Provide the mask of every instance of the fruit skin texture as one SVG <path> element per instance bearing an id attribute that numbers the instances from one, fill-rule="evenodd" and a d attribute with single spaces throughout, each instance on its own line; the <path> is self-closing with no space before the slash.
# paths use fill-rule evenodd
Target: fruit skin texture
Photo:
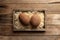
<path id="1" fill-rule="evenodd" d="M 30 22 L 32 26 L 32 28 L 37 28 L 37 27 L 40 23 L 41 19 L 40 21 L 40 17 L 39 14 L 33 14 L 32 18 L 31 16 L 31 21 Z"/>
<path id="2" fill-rule="evenodd" d="M 30 21 L 30 19 L 28 15 L 23 13 L 22 12 L 19 16 L 19 19 L 22 24 L 26 26 L 29 25 Z"/>

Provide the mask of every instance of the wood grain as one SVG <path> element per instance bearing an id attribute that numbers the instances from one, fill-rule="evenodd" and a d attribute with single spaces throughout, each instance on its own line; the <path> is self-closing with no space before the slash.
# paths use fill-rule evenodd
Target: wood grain
<path id="1" fill-rule="evenodd" d="M 0 2 L 7 3 L 46 3 L 50 1 L 46 0 L 1 0 Z"/>
<path id="2" fill-rule="evenodd" d="M 0 36 L 0 40 L 57 40 L 55 39 L 59 36 Z"/>
<path id="3" fill-rule="evenodd" d="M 60 22 L 59 20 L 60 20 L 60 18 L 58 17 L 60 15 L 60 4 L 22 4 L 24 3 L 20 4 L 15 4 L 11 3 L 13 4 L 4 4 L 8 6 L 7 10 L 6 10 L 1 13 L 0 14 L 0 35 L 11 35 L 9 36 L 13 35 L 15 36 L 19 35 L 17 36 L 22 35 L 31 35 L 29 36 L 34 35 L 60 35 L 60 30 L 59 32 L 60 28 L 60 23 L 59 24 L 58 22 Z M 12 19 L 13 15 L 12 17 L 13 13 L 12 14 L 13 9 L 14 9 L 30 9 L 41 10 L 45 10 L 46 11 L 45 14 L 46 15 L 45 18 L 45 22 L 46 32 L 44 33 L 25 33 L 17 32 L 13 32 L 12 26 L 13 28 L 13 21 L 12 23 L 13 17 Z M 53 17 L 57 17 L 56 19 L 53 19 Z M 57 22 L 53 22 L 54 20 L 57 21 Z M 56 24 L 54 23 L 58 23 L 58 24 Z M 55 24 L 52 24 L 53 23 Z M 57 16 L 56 16 L 56 15 L 57 15 Z"/>

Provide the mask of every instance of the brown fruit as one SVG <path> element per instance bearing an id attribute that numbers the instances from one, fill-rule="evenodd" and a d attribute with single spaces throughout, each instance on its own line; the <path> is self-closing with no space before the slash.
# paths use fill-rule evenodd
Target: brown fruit
<path id="1" fill-rule="evenodd" d="M 38 24 L 39 26 L 41 19 L 40 21 L 40 17 L 39 14 L 33 14 L 31 18 L 31 21 L 30 22 L 32 26 L 32 28 L 37 28 Z"/>
<path id="2" fill-rule="evenodd" d="M 25 13 L 21 13 L 19 16 L 19 19 L 22 24 L 27 26 L 28 25 L 30 21 L 30 17 L 26 14 Z"/>

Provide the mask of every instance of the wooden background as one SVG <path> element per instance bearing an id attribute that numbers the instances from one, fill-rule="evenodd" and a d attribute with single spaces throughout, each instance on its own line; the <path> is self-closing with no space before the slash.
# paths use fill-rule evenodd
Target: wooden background
<path id="1" fill-rule="evenodd" d="M 0 6 L 3 4 L 6 5 L 6 6 L 7 7 L 2 9 L 0 8 L 0 40 L 60 40 L 60 35 L 59 37 L 60 33 L 60 3 L 55 3 L 51 4 L 47 3 L 50 2 L 48 0 L 44 1 L 42 1 L 36 0 L 38 1 L 35 0 L 31 1 L 33 0 L 28 1 L 30 0 L 0 0 Z M 12 19 L 13 21 L 12 16 L 13 18 L 12 14 L 13 15 L 12 11 L 14 10 L 12 9 L 36 9 L 37 11 L 37 9 L 41 10 L 45 10 L 45 15 L 46 13 L 45 20 L 46 18 L 45 22 L 45 26 L 46 28 L 45 27 L 46 31 L 45 33 L 20 33 L 22 32 L 17 33 L 13 32 L 12 28 L 13 26 Z"/>

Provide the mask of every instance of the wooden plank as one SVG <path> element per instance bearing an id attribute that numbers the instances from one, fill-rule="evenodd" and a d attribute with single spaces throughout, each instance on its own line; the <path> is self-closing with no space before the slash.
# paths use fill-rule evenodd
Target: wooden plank
<path id="1" fill-rule="evenodd" d="M 48 8 L 47 6 L 48 11 L 56 12 L 60 12 L 60 4 L 48 4 Z"/>
<path id="2" fill-rule="evenodd" d="M 15 10 L 16 9 L 20 9 L 23 10 L 21 9 L 25 10 L 23 9 L 28 10 L 47 10 L 46 6 L 47 8 L 48 6 L 48 4 L 30 4 L 26 3 L 28 4 L 16 4 Z M 34 5 L 34 6 L 33 7 L 33 5 Z"/>
<path id="3" fill-rule="evenodd" d="M 0 2 L 5 3 L 47 3 L 49 1 L 47 0 L 0 0 Z"/>
<path id="4" fill-rule="evenodd" d="M 0 0 L 1 3 L 45 3 L 56 2 L 60 2 L 60 0 Z"/>
<path id="5" fill-rule="evenodd" d="M 60 5 L 60 4 L 41 4 L 37 3 L 39 4 L 34 3 L 36 4 L 30 3 L 32 4 L 26 3 L 25 4 L 23 3 L 20 4 L 20 3 L 15 4 L 13 3 L 9 4 L 4 4 L 8 6 L 7 11 L 9 8 L 9 11 L 13 11 L 10 9 L 30 9 L 34 10 L 32 9 L 39 10 L 43 10 L 55 12 L 60 12 L 60 7 L 59 9 Z M 33 5 L 34 5 L 34 6 L 33 7 Z"/>
<path id="6" fill-rule="evenodd" d="M 60 23 L 55 25 L 56 24 L 51 24 L 54 23 L 60 22 L 60 21 L 57 21 L 60 20 L 60 18 L 58 17 L 60 15 L 60 4 L 4 4 L 8 6 L 7 10 L 6 10 L 1 13 L 0 14 L 1 15 L 3 16 L 0 16 L 0 35 L 60 35 L 60 30 L 59 32 L 60 28 Z M 19 32 L 15 33 L 13 32 L 12 27 L 13 27 L 12 20 L 12 16 L 13 12 L 12 14 L 13 9 L 28 9 L 33 10 L 31 9 L 39 10 L 37 9 L 42 10 L 46 10 L 46 21 L 45 19 L 46 23 L 45 25 L 46 27 L 46 32 L 44 33 L 19 33 L 21 32 L 17 33 Z M 57 17 L 57 19 L 52 19 L 55 17 Z M 53 22 L 54 20 L 58 20 L 56 21 L 58 22 Z M 59 15 L 57 16 L 55 15 Z M 56 7 L 57 7 L 57 8 L 56 9 Z M 53 8 L 53 9 L 52 10 L 52 8 Z M 5 11 L 6 11 L 6 12 L 5 13 Z M 4 15 L 5 15 L 5 16 L 4 17 Z M 5 30 L 5 31 L 4 32 L 4 30 Z"/>
<path id="7" fill-rule="evenodd" d="M 48 14 L 46 14 L 46 21 L 47 23 L 46 24 L 56 25 L 60 25 L 60 17 L 59 19 L 60 15 L 60 12 L 48 12 Z"/>
<path id="8" fill-rule="evenodd" d="M 9 13 L 12 14 L 12 10 L 14 9 L 16 4 L 3 4 L 3 5 L 6 5 L 8 7 L 4 9 L 2 8 L 0 14 L 7 14 Z M 1 4 L 2 5 L 2 4 Z M 2 10 L 3 9 L 3 10 Z M 7 12 L 8 11 L 8 12 Z"/>
<path id="9" fill-rule="evenodd" d="M 60 40 L 60 36 L 58 36 L 56 40 Z"/>
<path id="10" fill-rule="evenodd" d="M 0 36 L 0 40 L 38 40 L 36 39 L 41 40 L 46 40 L 44 39 L 49 40 L 56 40 L 57 36 Z"/>

